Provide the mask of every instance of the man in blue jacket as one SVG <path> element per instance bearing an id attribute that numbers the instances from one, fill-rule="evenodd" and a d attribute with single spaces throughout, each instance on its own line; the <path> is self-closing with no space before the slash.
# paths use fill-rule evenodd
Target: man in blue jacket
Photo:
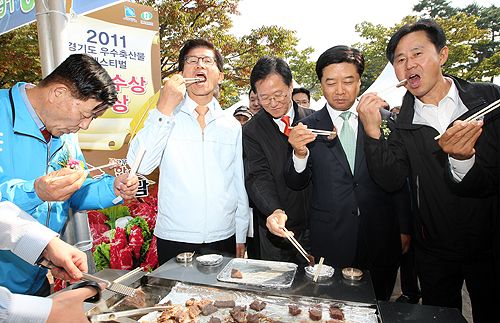
<path id="1" fill-rule="evenodd" d="M 137 171 L 142 174 L 149 174 L 159 165 L 160 174 L 158 215 L 154 233 L 158 240 L 158 259 L 160 265 L 182 252 L 194 251 L 198 254 L 216 253 L 244 258 L 246 235 L 249 223 L 249 213 L 248 200 L 244 185 L 243 171 L 241 125 L 234 117 L 224 115 L 219 104 L 213 95 L 214 89 L 223 81 L 223 57 L 210 42 L 203 39 L 193 39 L 186 42 L 179 55 L 179 73 L 172 76 L 165 84 L 156 108 L 152 109 L 142 128 L 131 143 L 127 159 L 132 165 L 139 145 L 145 146 L 146 152 Z M 188 84 L 185 79 L 192 80 L 196 78 L 196 82 Z"/>
<path id="2" fill-rule="evenodd" d="M 69 207 L 78 210 L 106 208 L 113 205 L 113 200 L 120 196 L 125 199 L 134 197 L 138 186 L 138 178 L 127 179 L 126 173 L 117 177 L 105 176 L 98 180 L 88 179 L 86 170 L 74 170 L 65 167 L 70 157 L 84 163 L 84 158 L 80 149 L 76 132 L 81 129 L 87 129 L 92 120 L 102 115 L 116 100 L 116 89 L 110 77 L 100 64 L 91 57 L 83 54 L 76 54 L 69 57 L 37 85 L 19 83 L 10 89 L 0 90 L 0 192 L 3 200 L 11 201 L 46 226 L 59 233 L 67 219 Z M 0 285 L 15 293 L 45 296 L 49 294 L 50 289 L 45 270 L 26 263 L 9 251 L 0 251 Z"/>

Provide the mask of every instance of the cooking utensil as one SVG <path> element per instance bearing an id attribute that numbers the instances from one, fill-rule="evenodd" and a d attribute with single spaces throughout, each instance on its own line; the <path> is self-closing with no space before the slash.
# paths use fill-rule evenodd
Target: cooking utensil
<path id="1" fill-rule="evenodd" d="M 132 288 L 118 283 L 108 281 L 94 276 L 87 273 L 82 272 L 83 279 L 96 282 L 98 283 L 102 283 L 106 284 L 106 289 L 127 296 L 133 296 L 135 291 L 136 290 Z M 54 265 L 51 261 L 43 257 L 37 264 L 39 266 L 46 269 L 51 269 L 55 268 L 63 269 Z"/>
<path id="2" fill-rule="evenodd" d="M 129 310 L 116 312 L 112 312 L 100 314 L 87 315 L 87 318 L 92 322 L 108 321 L 112 321 L 116 320 L 120 318 L 133 316 L 137 315 L 146 314 L 156 311 L 160 311 L 173 308 L 170 306 L 156 306 L 154 307 L 148 307 L 140 309 Z"/>

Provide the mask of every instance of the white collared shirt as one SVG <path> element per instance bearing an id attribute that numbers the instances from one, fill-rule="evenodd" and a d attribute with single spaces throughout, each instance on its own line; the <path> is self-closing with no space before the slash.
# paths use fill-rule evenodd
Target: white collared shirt
<path id="1" fill-rule="evenodd" d="M 286 114 L 281 117 L 277 118 L 273 118 L 273 120 L 278 126 L 280 131 L 283 133 L 286 125 L 285 124 L 281 119 L 281 118 L 285 116 L 289 116 L 289 122 L 291 127 L 294 121 L 295 113 L 293 106 L 293 102 L 289 103 L 291 104 L 289 111 Z"/>
<path id="2" fill-rule="evenodd" d="M 334 109 L 326 102 L 327 109 L 333 124 L 337 129 L 337 133 L 340 134 L 342 130 L 344 119 L 340 117 L 340 114 L 345 111 L 339 111 Z M 359 101 L 357 99 L 352 106 L 346 111 L 350 111 L 351 113 L 350 117 L 348 121 L 354 131 L 357 140 L 358 124 L 358 119 L 357 106 Z M 293 152 L 292 157 L 294 163 L 294 167 L 297 173 L 302 173 L 306 168 L 309 155 L 309 151 L 307 148 L 307 156 L 303 159 L 298 158 Z"/>
<path id="3" fill-rule="evenodd" d="M 195 118 L 196 118 L 200 115 L 198 113 L 195 109 L 200 105 L 197 103 L 188 96 L 190 95 L 186 95 L 186 108 L 189 113 Z M 205 116 L 205 123 L 208 124 L 209 122 L 213 117 L 215 109 L 215 105 L 214 100 L 217 100 L 214 98 L 211 99 L 213 100 L 206 105 L 206 106 L 209 110 L 207 112 Z"/>
<path id="4" fill-rule="evenodd" d="M 435 128 L 441 135 L 446 131 L 449 124 L 463 114 L 468 111 L 467 107 L 462 102 L 455 84 L 451 78 L 445 77 L 446 81 L 452 83 L 446 96 L 439 102 L 438 106 L 430 104 L 425 104 L 415 97 L 414 109 L 415 109 L 414 119 L 413 123 L 418 124 L 427 125 Z M 452 174 L 454 178 L 459 183 L 475 163 L 475 155 L 466 160 L 457 160 L 449 156 L 449 160 Z"/>

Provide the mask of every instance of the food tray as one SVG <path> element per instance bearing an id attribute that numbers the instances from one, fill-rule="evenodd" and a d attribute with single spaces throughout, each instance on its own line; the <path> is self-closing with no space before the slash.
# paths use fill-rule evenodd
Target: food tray
<path id="1" fill-rule="evenodd" d="M 191 285 L 178 282 L 164 298 L 159 303 L 166 303 L 169 299 L 174 304 L 184 305 L 186 301 L 191 298 L 199 299 L 204 298 L 214 301 L 217 300 L 234 300 L 236 305 L 248 307 L 246 312 L 253 314 L 257 313 L 261 314 L 260 322 L 269 322 L 278 321 L 294 323 L 320 323 L 331 319 L 329 313 L 328 309 L 331 305 L 335 305 L 341 308 L 345 317 L 345 322 L 354 323 L 378 323 L 376 313 L 376 309 L 364 306 L 357 306 L 354 304 L 347 304 L 333 300 L 304 298 L 300 297 L 287 297 L 257 294 L 257 293 L 219 289 L 211 287 Z M 212 316 L 221 319 L 222 322 L 233 322 L 229 313 L 229 309 L 219 308 L 216 312 L 209 316 L 200 315 L 196 317 L 196 323 L 208 323 Z M 322 316 L 322 321 L 312 321 L 309 317 L 308 310 L 312 308 L 317 308 L 321 306 Z M 160 314 L 157 312 L 152 312 L 139 319 L 138 322 L 145 323 L 156 323 Z M 267 304 L 265 309 L 259 312 L 249 308 L 249 304 L 254 300 L 263 301 Z M 298 305 L 303 312 L 296 316 L 289 315 L 288 305 L 292 304 Z"/>
<path id="2" fill-rule="evenodd" d="M 288 288 L 292 285 L 297 269 L 297 264 L 284 262 L 279 262 L 259 260 L 250 259 L 234 258 L 227 264 L 217 277 L 218 281 L 257 286 L 275 288 Z M 244 278 L 232 278 L 231 274 L 232 269 L 240 270 Z"/>

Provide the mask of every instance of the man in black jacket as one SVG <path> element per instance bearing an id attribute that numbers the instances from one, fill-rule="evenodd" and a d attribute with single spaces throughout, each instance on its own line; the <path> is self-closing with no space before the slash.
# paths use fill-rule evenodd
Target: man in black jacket
<path id="1" fill-rule="evenodd" d="M 366 131 L 365 148 L 368 165 L 373 179 L 386 190 L 394 190 L 400 188 L 409 176 L 414 205 L 416 240 L 416 263 L 421 286 L 423 304 L 461 308 L 461 289 L 465 279 L 471 300 L 474 323 L 495 321 L 494 314 L 495 304 L 492 246 L 493 236 L 493 216 L 496 212 L 491 198 L 469 198 L 456 195 L 447 186 L 443 176 L 448 167 L 448 156 L 440 147 L 435 137 L 443 133 L 454 120 L 466 118 L 498 97 L 498 88 L 486 83 L 471 83 L 442 74 L 441 67 L 449 57 L 444 30 L 434 20 L 422 20 L 402 27 L 392 36 L 387 48 L 386 56 L 393 65 L 399 80 L 407 79 L 407 90 L 396 125 L 387 142 L 381 138 L 379 111 L 362 103 L 358 110 Z M 478 155 L 483 144 L 481 137 L 477 142 Z M 367 103 L 374 99 L 374 95 L 363 96 Z"/>
<path id="2" fill-rule="evenodd" d="M 282 59 L 271 57 L 263 57 L 257 62 L 252 71 L 250 79 L 253 92 L 257 94 L 260 103 L 264 109 L 255 115 L 243 128 L 243 142 L 245 179 L 247 192 L 259 220 L 259 227 L 261 258 L 266 260 L 285 261 L 300 263 L 306 263 L 306 261 L 286 238 L 281 228 L 284 226 L 294 233 L 295 237 L 308 252 L 310 248 L 309 214 L 312 186 L 296 191 L 288 188 L 284 180 L 283 172 L 287 160 L 289 127 L 293 122 L 301 119 L 314 112 L 314 110 L 300 107 L 292 100 L 292 75 L 289 66 Z"/>

